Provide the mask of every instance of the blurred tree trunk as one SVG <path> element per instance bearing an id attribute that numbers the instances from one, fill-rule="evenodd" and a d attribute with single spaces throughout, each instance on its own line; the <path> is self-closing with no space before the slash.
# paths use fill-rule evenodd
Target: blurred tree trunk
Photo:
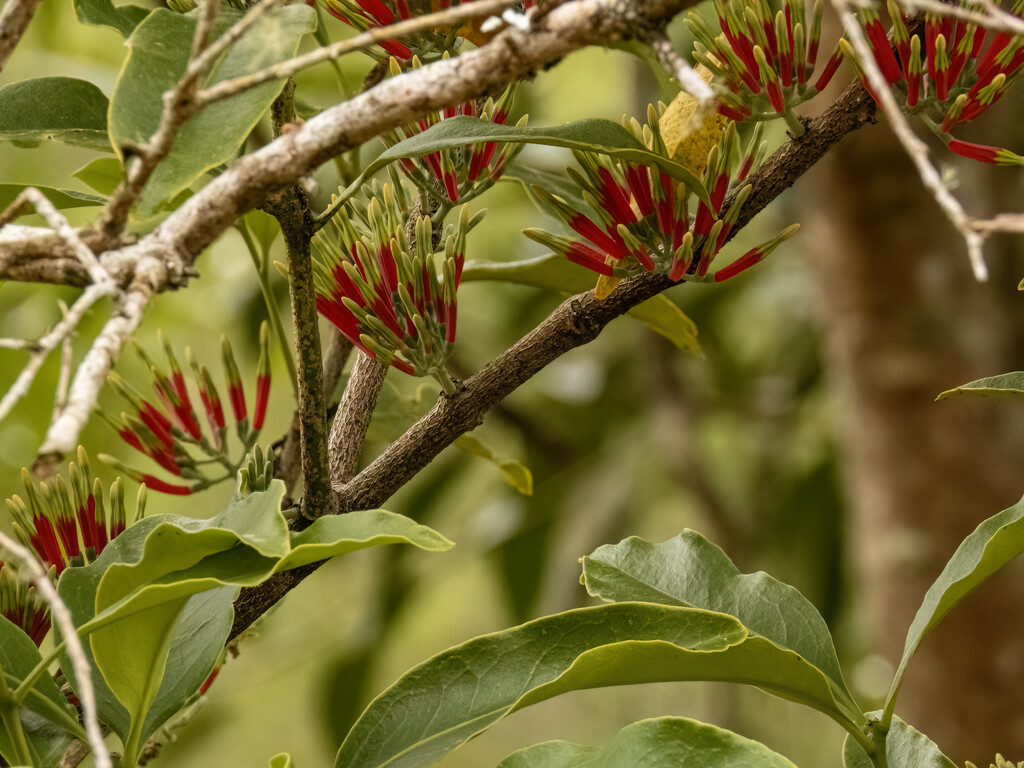
<path id="1" fill-rule="evenodd" d="M 988 285 L 973 281 L 962 242 L 918 180 L 908 160 L 883 123 L 849 137 L 800 183 L 804 243 L 815 263 L 825 321 L 828 374 L 836 401 L 840 447 L 851 508 L 850 548 L 854 566 L 855 594 L 873 629 L 872 646 L 896 665 L 902 653 L 906 631 L 927 589 L 963 537 L 983 519 L 1015 503 L 1024 491 L 1024 417 L 1017 403 L 968 399 L 933 402 L 938 393 L 961 383 L 1021 367 L 1019 269 L 1007 270 L 1009 241 L 992 241 L 986 250 L 993 275 Z M 935 740 L 953 759 L 987 766 L 997 750 L 1016 760 L 1024 759 L 1024 604 L 1020 569 L 1012 568 L 963 603 L 924 644 L 911 667 L 896 712 Z M 1009 192 L 1021 179 L 1013 170 L 957 164 L 966 173 L 979 174 L 978 183 L 966 183 L 956 192 L 972 212 L 982 213 L 1001 196 L 1003 209 L 1019 207 L 1020 195 Z M 971 137 L 998 144 L 1000 136 Z"/>

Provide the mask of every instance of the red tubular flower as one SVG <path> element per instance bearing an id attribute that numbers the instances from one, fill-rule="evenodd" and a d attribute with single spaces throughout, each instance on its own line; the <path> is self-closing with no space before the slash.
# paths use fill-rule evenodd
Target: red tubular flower
<path id="1" fill-rule="evenodd" d="M 247 418 L 247 411 L 244 390 L 238 368 L 235 360 L 230 342 L 225 334 L 221 336 L 221 352 L 232 410 L 236 422 L 241 422 Z"/>
<path id="2" fill-rule="evenodd" d="M 50 628 L 49 612 L 46 603 L 38 597 L 34 586 L 10 565 L 0 562 L 0 615 L 21 629 L 30 637 L 37 647 L 41 645 Z"/>
<path id="3" fill-rule="evenodd" d="M 463 207 L 455 234 L 445 240 L 441 274 L 437 271 L 433 227 L 428 216 L 415 219 L 415 237 L 410 240 L 407 231 L 408 209 L 390 185 L 385 185 L 380 196 L 371 199 L 359 224 L 354 218 L 355 212 L 343 211 L 332 220 L 331 233 L 321 231 L 314 241 L 318 255 L 315 266 L 318 311 L 364 353 L 411 375 L 434 375 L 448 390 L 451 383 L 443 369 L 451 350 L 456 324 L 456 291 L 465 257 L 465 236 L 469 226 L 468 211 Z"/>
<path id="4" fill-rule="evenodd" d="M 1024 158 L 1008 150 L 992 146 L 981 145 L 956 139 L 951 139 L 948 144 L 949 149 L 959 155 L 982 162 L 1001 165 L 1024 165 Z"/>
<path id="5" fill-rule="evenodd" d="M 403 170 L 417 186 L 432 185 L 431 179 L 440 182 L 448 199 L 453 203 L 474 189 L 480 190 L 479 185 L 488 186 L 499 179 L 513 154 L 518 153 L 522 145 L 516 145 L 510 152 L 505 152 L 495 160 L 498 149 L 508 146 L 494 140 L 476 143 L 465 149 L 444 149 L 423 155 L 415 160 L 406 157 L 401 164 Z M 445 108 L 418 121 L 403 126 L 401 133 L 407 139 L 421 133 L 446 120 L 478 116 L 483 120 L 499 125 L 506 125 L 515 90 L 513 85 L 496 100 L 490 98 L 483 104 L 472 101 Z M 381 136 L 386 145 L 392 147 L 400 141 L 400 135 L 393 131 Z M 397 61 L 391 62 L 391 74 L 396 77 L 403 72 Z M 419 59 L 414 57 L 412 64 L 413 68 L 421 66 Z M 527 124 L 525 116 L 517 126 Z"/>
<path id="6" fill-rule="evenodd" d="M 270 379 L 269 346 L 269 333 L 267 324 L 264 320 L 261 326 L 260 335 L 260 355 L 257 367 L 256 396 L 254 410 L 253 427 L 256 431 L 262 429 L 269 399 Z"/>

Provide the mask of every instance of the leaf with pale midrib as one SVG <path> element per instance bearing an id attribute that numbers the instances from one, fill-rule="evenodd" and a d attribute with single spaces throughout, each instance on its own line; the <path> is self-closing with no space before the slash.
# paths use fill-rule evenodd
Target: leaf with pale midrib
<path id="1" fill-rule="evenodd" d="M 665 717 L 636 722 L 622 729 L 606 744 L 600 747 L 578 745 L 563 741 L 556 741 L 539 744 L 514 753 L 500 763 L 498 768 L 640 768 L 679 768 L 683 766 L 706 768 L 796 768 L 792 762 L 758 742 L 740 736 L 727 730 L 686 718 Z"/>

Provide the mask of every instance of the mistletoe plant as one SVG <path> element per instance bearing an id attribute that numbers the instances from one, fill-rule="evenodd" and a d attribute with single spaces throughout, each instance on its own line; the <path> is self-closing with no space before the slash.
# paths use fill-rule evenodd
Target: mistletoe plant
<path id="1" fill-rule="evenodd" d="M 0 765 L 44 767 L 111 764 L 108 735 L 124 768 L 145 764 L 208 694 L 228 648 L 238 651 L 247 628 L 320 563 L 362 549 L 395 543 L 440 553 L 452 545 L 441 533 L 381 507 L 451 443 L 493 461 L 524 495 L 532 490 L 530 472 L 469 434 L 492 408 L 559 356 L 591 340 L 612 320 L 628 311 L 685 350 L 696 348 L 694 325 L 662 292 L 686 282 L 702 292 L 755 266 L 798 231 L 797 223 L 744 253 L 731 253 L 730 239 L 844 135 L 874 119 L 879 74 L 900 104 L 890 120 L 921 119 L 955 153 L 986 162 L 1020 166 L 1020 155 L 951 137 L 1009 92 L 1024 63 L 1024 4 L 1006 10 L 966 1 L 917 14 L 889 0 L 890 32 L 872 6 L 858 12 L 872 55 L 841 39 L 816 79 L 823 3 L 714 0 L 715 24 L 691 13 L 696 73 L 662 33 L 689 0 L 462 0 L 326 0 L 322 2 L 178 0 L 154 9 L 99 0 L 72 0 L 79 23 L 124 36 L 127 51 L 110 97 L 92 82 L 66 75 L 33 78 L 0 86 L 0 140 L 28 149 L 54 140 L 103 154 L 71 174 L 93 192 L 0 184 L 0 280 L 55 283 L 82 290 L 57 324 L 36 341 L 2 340 L 30 358 L 0 403 L 1 419 L 25 396 L 50 352 L 62 347 L 61 393 L 32 471 L 23 469 L 24 493 L 7 499 L 15 538 L 0 537 Z M 842 758 L 848 768 L 947 768 L 953 764 L 934 742 L 895 714 L 906 671 L 921 643 L 956 604 L 1024 549 L 1024 500 L 980 525 L 963 543 L 923 599 L 882 710 L 868 711 L 849 689 L 826 621 L 800 592 L 764 574 L 742 575 L 723 550 L 692 530 L 659 544 L 632 537 L 582 558 L 582 585 L 599 602 L 467 641 L 414 667 L 374 699 L 339 743 L 336 768 L 429 766 L 519 709 L 573 690 L 649 682 L 714 681 L 750 685 L 825 714 L 847 731 Z M 220 342 L 229 412 L 210 372 L 186 346 L 191 387 L 167 335 L 160 334 L 161 357 L 132 339 L 154 297 L 197 278 L 200 254 L 232 226 L 242 235 L 266 309 L 256 366 L 239 366 L 226 334 Z M 519 115 L 536 72 L 586 44 L 606 45 L 626 37 L 688 90 L 636 117 L 537 127 Z M 501 767 L 793 765 L 764 745 L 713 725 L 670 716 L 633 723 L 599 747 L 550 741 L 513 753 Z M 576 294 L 490 364 L 468 377 L 454 354 L 461 284 L 495 279 Z M 493 261 L 472 238 L 485 217 L 474 205 L 500 183 L 528 194 L 558 223 L 521 228 L 551 253 L 512 264 Z M 362 469 L 359 454 L 391 368 L 397 376 L 432 377 L 441 388 L 434 406 Z M 102 462 L 141 485 L 131 514 L 120 476 L 105 491 L 78 440 L 107 384 L 128 404 L 122 414 L 95 413 L 151 465 L 141 470 L 101 453 Z M 260 446 L 271 409 L 272 335 L 294 386 L 292 427 L 271 449 Z M 39 0 L 7 0 L 0 15 L 0 70 L 22 38 Z M 320 109 L 292 76 L 331 60 L 344 100 Z M 846 58 L 862 78 L 812 122 L 793 111 L 821 93 Z M 236 483 L 231 500 L 208 520 L 191 517 L 183 501 L 224 480 Z M 526 144 L 569 149 L 577 164 L 561 173 L 519 159 Z M 73 372 L 73 335 L 107 298 L 110 313 Z M 133 343 L 151 381 L 145 387 L 112 370 L 119 351 Z M 280 234 L 293 335 L 284 329 L 271 251 Z M 360 50 L 371 59 L 364 87 L 357 94 L 335 59 Z M 1024 393 L 1017 374 L 965 385 L 958 393 Z M 310 174 L 333 158 L 339 192 L 326 198 Z M 1004 225 L 962 218 L 970 244 Z M 790 133 L 771 156 L 766 121 L 782 120 Z M 69 207 L 100 210 L 78 229 L 61 212 Z M 320 335 L 320 316 L 338 331 L 325 360 Z M 166 494 L 169 512 L 146 512 L 149 490 Z M 330 403 L 350 356 L 354 357 L 340 403 Z M 414 406 L 435 396 L 430 382 L 418 389 Z M 19 221 L 34 211 L 47 228 Z M 293 765 L 284 753 L 271 766 Z"/>

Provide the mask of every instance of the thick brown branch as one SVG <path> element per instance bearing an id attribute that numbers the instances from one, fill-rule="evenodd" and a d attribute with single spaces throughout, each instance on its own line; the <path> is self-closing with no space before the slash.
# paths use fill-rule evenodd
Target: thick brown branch
<path id="1" fill-rule="evenodd" d="M 358 468 L 359 458 L 366 433 L 389 367 L 360 352 L 357 356 L 331 431 L 329 443 L 331 482 L 335 485 L 341 485 L 354 477 Z"/>
<path id="2" fill-rule="evenodd" d="M 626 281 L 605 300 L 597 300 L 592 291 L 572 297 L 557 308 L 542 324 L 470 379 L 458 395 L 440 398 L 434 408 L 352 481 L 335 494 L 340 511 L 378 507 L 460 435 L 480 424 L 488 410 L 558 356 L 595 338 L 610 321 L 672 285 L 666 277 L 648 274 Z M 852 84 L 825 113 L 809 123 L 805 136 L 790 142 L 774 153 L 751 179 L 753 189 L 733 232 L 738 231 L 813 165 L 845 135 L 875 120 L 875 104 L 859 84 Z M 258 588 L 244 589 L 236 603 L 236 615 L 230 638 L 237 636 L 317 567 L 313 566 L 277 575 Z"/>
<path id="3" fill-rule="evenodd" d="M 268 208 L 280 222 L 288 256 L 289 281 L 298 368 L 298 407 L 301 443 L 301 462 L 304 485 L 302 508 L 305 515 L 311 518 L 325 514 L 330 510 L 331 492 L 328 468 L 326 405 L 323 383 L 323 367 L 318 315 L 316 309 L 310 246 L 312 217 L 305 194 L 296 186 L 289 188 Z"/>

